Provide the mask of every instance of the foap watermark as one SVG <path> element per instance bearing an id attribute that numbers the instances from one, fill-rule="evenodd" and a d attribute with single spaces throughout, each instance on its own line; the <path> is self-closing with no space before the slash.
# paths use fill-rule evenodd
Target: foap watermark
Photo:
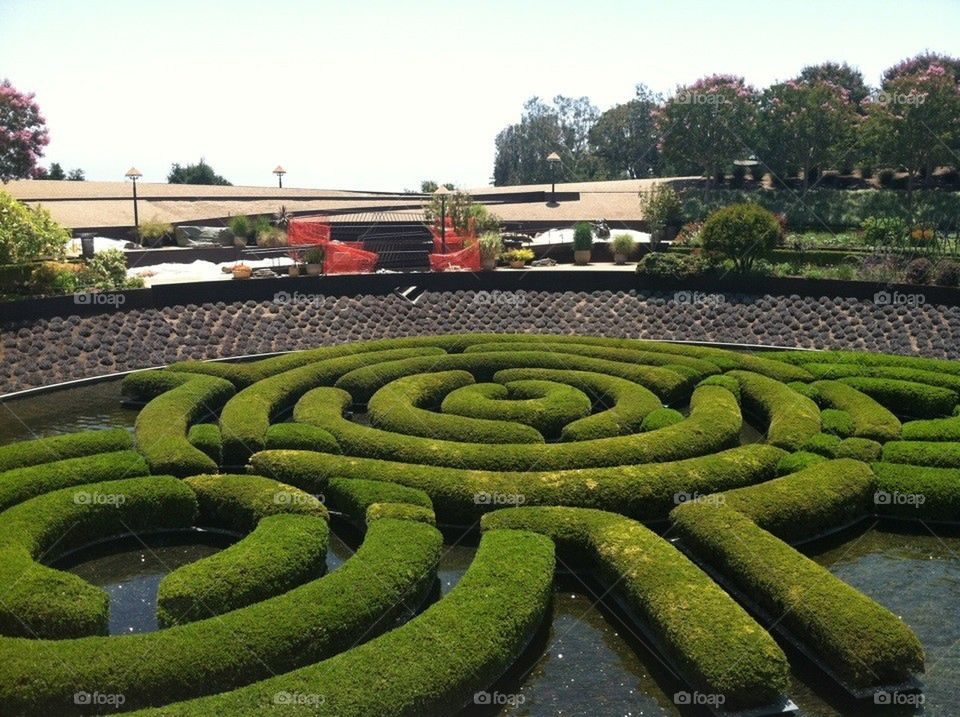
<path id="1" fill-rule="evenodd" d="M 90 291 L 92 292 L 78 292 L 73 294 L 73 300 L 75 305 L 94 306 L 111 306 L 115 308 L 121 307 L 126 302 L 126 296 L 122 293 Z"/>
<path id="2" fill-rule="evenodd" d="M 474 494 L 474 503 L 478 505 L 514 505 L 518 506 L 525 503 L 525 495 L 521 494 L 516 494 L 492 492 L 479 492 Z"/>
<path id="3" fill-rule="evenodd" d="M 673 495 L 674 504 L 679 505 L 685 503 L 695 503 L 714 506 L 720 506 L 725 505 L 725 496 L 719 493 L 703 494 L 695 492 L 678 492 Z"/>
<path id="4" fill-rule="evenodd" d="M 696 291 L 679 291 L 674 293 L 673 302 L 677 304 L 684 305 L 716 306 L 723 305 L 726 301 L 725 295 L 721 293 L 711 293 Z"/>
<path id="5" fill-rule="evenodd" d="M 688 706 L 693 705 L 715 707 L 720 707 L 726 702 L 726 696 L 722 694 L 706 693 L 695 691 L 691 692 L 685 691 L 680 691 L 673 694 L 673 700 L 676 705 L 683 705 Z"/>
<path id="6" fill-rule="evenodd" d="M 724 94 L 715 92 L 705 92 L 685 90 L 676 95 L 676 100 L 678 104 L 693 105 L 718 105 L 730 104 L 730 101 Z"/>
<path id="7" fill-rule="evenodd" d="M 474 694 L 473 701 L 474 705 L 508 705 L 513 707 L 517 707 L 525 703 L 525 695 L 517 693 L 505 693 L 497 692 L 479 691 Z"/>
<path id="8" fill-rule="evenodd" d="M 313 505 L 317 503 L 322 503 L 326 500 L 322 494 L 315 496 L 302 491 L 276 491 L 273 496 L 273 504 L 278 505 L 292 506 L 297 505 Z"/>
<path id="9" fill-rule="evenodd" d="M 875 705 L 892 706 L 901 706 L 918 707 L 924 705 L 925 701 L 925 695 L 921 692 L 890 692 L 885 690 L 881 690 L 874 693 L 873 700 Z"/>
<path id="10" fill-rule="evenodd" d="M 74 693 L 73 700 L 74 704 L 78 706 L 118 708 L 125 704 L 126 698 L 124 694 L 120 693 L 104 693 L 97 691 L 90 692 L 86 691 L 78 691 Z"/>
<path id="11" fill-rule="evenodd" d="M 274 305 L 287 306 L 295 305 L 308 306 L 321 306 L 325 304 L 329 297 L 321 294 L 313 294 L 297 292 L 291 292 L 281 291 L 274 294 L 273 301 Z"/>
<path id="12" fill-rule="evenodd" d="M 313 707 L 325 704 L 325 699 L 324 695 L 316 693 L 308 693 L 281 691 L 274 694 L 272 701 L 274 705 L 298 706 Z"/>
<path id="13" fill-rule="evenodd" d="M 76 491 L 73 496 L 73 500 L 76 505 L 108 506 L 119 507 L 125 504 L 128 497 L 124 494 L 119 494 L 84 491 Z"/>
<path id="14" fill-rule="evenodd" d="M 874 294 L 873 301 L 876 305 L 883 306 L 900 306 L 915 307 L 923 305 L 927 302 L 924 294 L 920 293 L 904 293 L 897 291 L 892 292 L 883 290 Z"/>
<path id="15" fill-rule="evenodd" d="M 496 290 L 487 291 L 484 290 L 476 292 L 472 303 L 484 305 L 496 305 L 519 306 L 526 305 L 527 301 L 525 294 L 521 293 Z"/>
<path id="16" fill-rule="evenodd" d="M 906 93 L 879 91 L 872 101 L 878 104 L 885 105 L 896 105 L 919 106 L 924 104 L 927 96 L 926 93 L 916 93 L 912 92 Z"/>
<path id="17" fill-rule="evenodd" d="M 911 506 L 918 508 L 925 504 L 926 498 L 925 494 L 913 493 L 902 493 L 898 491 L 889 492 L 881 490 L 874 493 L 874 502 L 876 505 L 899 506 Z"/>

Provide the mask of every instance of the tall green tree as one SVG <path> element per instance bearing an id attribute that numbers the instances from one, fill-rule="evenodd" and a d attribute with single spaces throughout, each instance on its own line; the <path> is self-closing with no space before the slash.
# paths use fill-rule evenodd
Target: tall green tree
<path id="1" fill-rule="evenodd" d="M 799 81 L 808 83 L 825 82 L 839 87 L 845 90 L 850 101 L 857 109 L 869 95 L 870 91 L 864 80 L 862 73 L 857 69 L 845 63 L 827 62 L 807 66 L 802 69 L 797 79 Z"/>
<path id="2" fill-rule="evenodd" d="M 52 162 L 45 178 L 51 180 L 65 180 L 67 176 L 59 162 Z"/>
<path id="3" fill-rule="evenodd" d="M 662 98 L 640 83 L 636 88 L 636 97 L 626 103 L 618 105 L 602 113 L 589 131 L 590 150 L 599 163 L 605 178 L 643 178 L 658 173 L 660 164 L 657 126 L 654 114 Z"/>
<path id="4" fill-rule="evenodd" d="M 940 67 L 948 74 L 952 76 L 956 82 L 960 83 L 960 58 L 933 52 L 927 51 L 910 58 L 905 59 L 884 71 L 883 80 L 884 84 L 902 76 L 923 74 L 935 65 Z"/>
<path id="5" fill-rule="evenodd" d="M 182 166 L 176 163 L 172 165 L 168 178 L 168 183 L 177 184 L 214 185 L 233 186 L 225 178 L 215 173 L 212 167 L 202 158 L 197 164 Z"/>

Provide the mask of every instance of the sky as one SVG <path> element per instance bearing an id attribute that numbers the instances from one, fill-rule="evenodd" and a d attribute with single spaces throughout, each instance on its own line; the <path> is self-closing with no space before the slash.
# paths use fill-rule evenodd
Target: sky
<path id="1" fill-rule="evenodd" d="M 286 169 L 285 186 L 337 189 L 397 190 L 418 188 L 422 178 L 477 188 L 491 183 L 496 133 L 519 118 L 528 97 L 587 96 L 602 110 L 631 98 L 638 81 L 665 95 L 703 75 L 732 72 L 758 87 L 795 76 L 803 66 L 833 59 L 859 67 L 869 84 L 877 84 L 884 68 L 926 49 L 960 55 L 960 0 L 577 0 L 315 1 L 47 0 L 0 0 L 0 74 L 22 90 L 35 92 L 52 137 L 43 162 L 84 169 L 88 179 L 119 180 L 132 164 L 143 172 L 143 181 L 164 181 L 172 163 L 194 163 L 202 157 L 235 185 L 267 186 L 276 182 L 271 170 L 279 163 Z"/>

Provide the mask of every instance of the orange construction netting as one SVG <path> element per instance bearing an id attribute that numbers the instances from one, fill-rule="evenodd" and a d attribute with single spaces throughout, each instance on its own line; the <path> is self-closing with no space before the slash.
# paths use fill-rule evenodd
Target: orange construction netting
<path id="1" fill-rule="evenodd" d="M 438 222 L 428 227 L 433 238 L 434 252 L 429 255 L 430 266 L 432 271 L 443 271 L 454 267 L 458 268 L 479 270 L 481 265 L 478 245 L 476 241 L 474 219 L 470 217 L 467 231 L 461 234 L 455 230 L 451 217 L 445 217 L 445 229 L 442 233 Z"/>
<path id="2" fill-rule="evenodd" d="M 309 247 L 320 246 L 324 249 L 324 274 L 349 273 L 369 273 L 374 271 L 378 260 L 378 253 L 363 250 L 362 242 L 343 242 L 331 240 L 331 226 L 327 222 L 304 220 L 291 220 L 287 226 L 288 246 L 303 246 L 301 250 L 289 253 L 296 260 L 302 260 L 302 256 Z"/>
<path id="3" fill-rule="evenodd" d="M 453 268 L 457 268 L 473 270 L 480 270 L 481 266 L 481 259 L 479 249 L 479 244 L 473 239 L 465 248 L 455 252 L 449 252 L 445 254 L 435 253 L 429 255 L 430 266 L 432 271 L 444 271 Z"/>

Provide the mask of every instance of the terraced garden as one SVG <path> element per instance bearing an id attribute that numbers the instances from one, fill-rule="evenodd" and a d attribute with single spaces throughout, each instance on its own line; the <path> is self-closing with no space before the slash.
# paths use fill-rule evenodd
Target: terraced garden
<path id="1" fill-rule="evenodd" d="M 914 624 L 811 558 L 810 544 L 841 541 L 868 525 L 949 536 L 960 519 L 960 362 L 845 351 L 748 353 L 661 342 L 577 336 L 452 334 L 369 341 L 301 351 L 247 363 L 183 362 L 126 376 L 122 393 L 140 407 L 132 433 L 121 428 L 72 433 L 0 445 L 0 713 L 22 715 L 74 714 L 257 715 L 292 706 L 299 715 L 441 715 L 479 708 L 522 714 L 517 702 L 553 617 L 556 586 L 572 577 L 593 588 L 662 666 L 659 679 L 673 698 L 662 713 L 704 708 L 719 713 L 775 714 L 803 702 L 808 685 L 830 685 L 830 714 L 872 714 L 885 705 L 940 707 L 945 715 L 960 709 L 941 685 L 928 691 L 924 675 L 932 660 Z M 117 536 L 190 532 L 203 529 L 232 535 L 236 541 L 218 552 L 168 571 L 159 582 L 155 631 L 110 635 L 110 599 L 104 590 L 55 565 L 68 552 Z M 477 542 L 465 571 L 448 590 L 436 588 L 448 554 L 463 542 Z M 353 553 L 331 570 L 327 564 L 332 535 L 343 527 L 359 536 Z M 942 630 L 960 630 L 948 617 Z"/>

